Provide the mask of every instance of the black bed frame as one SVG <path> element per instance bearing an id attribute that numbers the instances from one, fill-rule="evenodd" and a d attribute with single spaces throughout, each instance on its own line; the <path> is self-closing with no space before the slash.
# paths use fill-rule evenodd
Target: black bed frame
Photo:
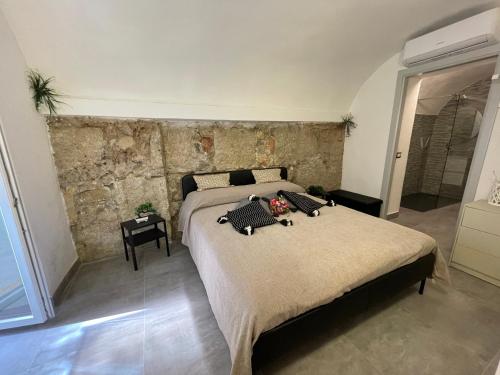
<path id="1" fill-rule="evenodd" d="M 235 186 L 244 185 L 255 184 L 256 182 L 251 169 L 241 169 L 239 170 L 229 171 L 215 172 L 199 173 L 189 174 L 182 177 L 181 182 L 182 186 L 183 200 L 185 200 L 186 196 L 191 192 L 197 190 L 197 185 L 193 177 L 195 175 L 219 174 L 222 173 L 230 173 L 230 184 Z M 274 169 L 279 168 L 281 171 L 280 175 L 283 180 L 287 180 L 288 176 L 287 168 L 283 167 L 273 167 L 269 168 L 253 168 L 256 169 Z"/>
<path id="2" fill-rule="evenodd" d="M 311 333 L 321 333 L 327 323 L 336 322 L 343 318 L 350 317 L 365 310 L 370 306 L 420 281 L 419 294 L 423 294 L 426 279 L 432 275 L 435 261 L 435 255 L 430 253 L 409 264 L 381 276 L 358 287 L 329 303 L 308 311 L 281 324 L 261 334 L 253 348 L 252 367 L 255 371 L 264 363 L 279 356 L 294 347 L 296 343 L 300 342 L 304 332 Z M 235 185 L 244 185 L 256 183 L 250 170 L 244 170 L 230 171 L 230 184 Z M 183 200 L 191 191 L 196 191 L 197 187 L 192 174 L 182 177 Z M 287 169 L 280 166 L 282 179 L 287 179 Z"/>

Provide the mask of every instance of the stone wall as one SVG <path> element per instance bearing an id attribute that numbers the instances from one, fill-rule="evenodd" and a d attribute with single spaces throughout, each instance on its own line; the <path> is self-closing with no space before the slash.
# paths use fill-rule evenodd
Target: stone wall
<path id="1" fill-rule="evenodd" d="M 182 199 L 180 180 L 183 175 L 194 172 L 220 171 L 254 167 L 285 166 L 289 171 L 289 179 L 305 187 L 311 184 L 322 184 L 327 190 L 340 187 L 344 137 L 344 129 L 336 123 L 272 122 L 203 121 L 190 120 L 140 120 L 60 116 L 48 119 L 49 131 L 61 188 L 66 204 L 72 232 L 81 261 L 91 261 L 123 252 L 119 223 L 134 216 L 134 208 L 145 201 L 150 201 L 168 221 L 170 229 L 176 228 L 178 212 Z"/>

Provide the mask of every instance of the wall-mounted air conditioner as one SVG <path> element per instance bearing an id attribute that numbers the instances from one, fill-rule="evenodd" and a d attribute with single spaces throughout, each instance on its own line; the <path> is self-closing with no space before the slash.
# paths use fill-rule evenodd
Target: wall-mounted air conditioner
<path id="1" fill-rule="evenodd" d="M 496 43 L 500 41 L 500 8 L 496 8 L 466 19 L 417 38 L 406 42 L 403 53 L 403 64 L 407 66 L 414 65 L 479 48 Z"/>

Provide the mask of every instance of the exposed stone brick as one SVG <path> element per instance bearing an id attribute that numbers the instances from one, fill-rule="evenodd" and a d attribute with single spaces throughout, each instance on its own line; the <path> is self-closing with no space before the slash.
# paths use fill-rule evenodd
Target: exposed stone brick
<path id="1" fill-rule="evenodd" d="M 210 154 L 213 150 L 213 148 L 214 142 L 212 137 L 204 136 L 205 137 L 201 137 L 201 141 L 200 141 L 202 148 L 203 152 L 207 153 L 205 154 Z"/>
<path id="2" fill-rule="evenodd" d="M 177 226 L 178 212 L 182 202 L 181 179 L 183 175 L 194 172 L 222 171 L 263 166 L 284 166 L 288 168 L 290 180 L 306 187 L 312 184 L 322 184 L 327 190 L 340 187 L 344 138 L 343 128 L 334 123 L 210 121 L 186 120 L 139 120 L 60 116 L 48 119 L 49 131 L 61 188 L 65 200 L 72 231 L 79 255 L 84 262 L 118 254 L 123 251 L 119 226 L 119 222 L 133 217 L 135 207 L 149 200 L 169 222 L 170 235 Z"/>

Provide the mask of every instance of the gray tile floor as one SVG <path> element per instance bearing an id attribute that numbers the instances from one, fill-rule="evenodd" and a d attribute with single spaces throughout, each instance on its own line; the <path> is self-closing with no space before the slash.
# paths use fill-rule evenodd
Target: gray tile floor
<path id="1" fill-rule="evenodd" d="M 122 257 L 83 266 L 67 292 L 64 302 L 57 309 L 57 318 L 41 326 L 0 332 L 0 374 L 229 374 L 230 366 L 228 348 L 212 314 L 201 280 L 186 248 L 177 244 L 170 259 L 151 246 L 140 252 L 140 270 L 135 273 Z M 428 282 L 424 296 L 417 295 L 415 287 L 323 332 L 318 336 L 302 342 L 291 352 L 267 365 L 259 371 L 260 375 L 275 374 L 473 374 L 493 375 L 500 357 L 500 289 L 452 268 L 453 287 Z M 450 239 L 458 208 L 451 206 L 439 210 L 416 214 L 426 215 L 424 221 L 413 212 L 404 210 L 396 221 L 436 236 L 445 253 L 449 255 Z"/>

